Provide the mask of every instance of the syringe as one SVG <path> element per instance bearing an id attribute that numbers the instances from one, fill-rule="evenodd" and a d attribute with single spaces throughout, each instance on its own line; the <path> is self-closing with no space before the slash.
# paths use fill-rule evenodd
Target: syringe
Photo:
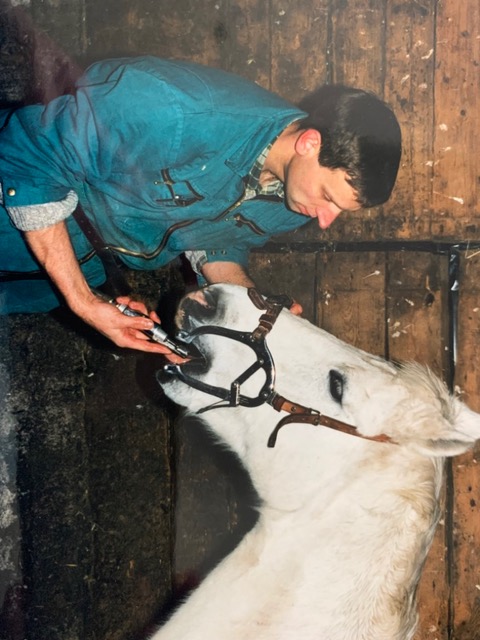
<path id="1" fill-rule="evenodd" d="M 154 325 L 152 329 L 140 330 L 153 341 L 166 346 L 171 349 L 175 353 L 183 357 L 190 357 L 187 349 L 173 341 L 163 329 L 159 323 L 152 321 Z M 146 315 L 133 309 L 125 304 L 118 303 L 114 300 L 110 301 L 125 315 L 133 317 L 141 317 L 150 318 Z"/>

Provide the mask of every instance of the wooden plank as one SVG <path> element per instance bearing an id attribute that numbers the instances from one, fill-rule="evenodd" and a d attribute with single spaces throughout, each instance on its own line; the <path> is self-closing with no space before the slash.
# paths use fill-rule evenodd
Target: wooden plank
<path id="1" fill-rule="evenodd" d="M 90 575 L 94 561 L 92 538 L 93 511 L 89 496 L 88 440 L 83 419 L 85 408 L 84 382 L 86 346 L 83 340 L 70 329 L 66 329 L 48 315 L 17 314 L 8 319 L 10 334 L 8 342 L 11 357 L 2 365 L 8 365 L 10 380 L 10 406 L 17 421 L 18 472 L 17 476 L 22 534 L 23 602 L 25 606 L 22 617 L 18 611 L 15 623 L 24 626 L 24 636 L 38 640 L 75 639 L 88 637 L 91 626 L 85 613 L 90 611 L 89 584 L 85 577 Z"/>
<path id="2" fill-rule="evenodd" d="M 256 521 L 257 513 L 253 507 L 256 502 L 256 496 L 247 473 L 235 455 L 221 446 L 215 446 L 199 419 L 192 418 L 178 421 L 175 430 L 177 458 L 176 469 L 175 543 L 174 552 L 174 594 L 178 599 L 198 584 L 205 575 L 228 553 L 234 548 Z"/>
<path id="3" fill-rule="evenodd" d="M 402 361 L 413 360 L 427 365 L 440 376 L 446 377 L 448 373 L 449 356 L 448 347 L 448 257 L 425 253 L 403 252 L 388 254 L 387 302 L 388 352 L 391 359 Z M 424 568 L 418 591 L 418 601 L 420 620 L 415 640 L 448 640 L 448 622 L 449 590 L 446 560 L 446 541 L 445 514 L 443 514 Z M 442 500 L 445 505 L 445 493 Z"/>
<path id="4" fill-rule="evenodd" d="M 297 102 L 307 94 L 326 82 L 328 75 L 328 63 L 327 59 L 328 41 L 328 0 L 298 0 L 294 3 L 286 3 L 281 0 L 271 0 L 271 46 L 272 50 L 271 61 L 271 89 L 293 102 Z"/>
<path id="5" fill-rule="evenodd" d="M 385 356 L 385 256 L 383 252 L 375 252 L 355 253 L 343 252 L 321 254 L 317 271 L 317 293 L 318 321 L 320 326 L 334 335 L 353 345 L 377 355 Z"/>
<path id="6" fill-rule="evenodd" d="M 436 0 L 426 0 L 421 3 L 387 3 L 386 28 L 385 82 L 384 97 L 394 110 L 399 120 L 402 131 L 402 161 L 393 195 L 384 208 L 384 237 L 414 238 L 430 236 L 431 215 L 432 179 L 434 165 L 433 139 L 435 24 Z"/>
<path id="7" fill-rule="evenodd" d="M 243 0 L 228 5 L 229 10 L 225 12 L 225 36 L 223 47 L 222 66 L 233 72 L 256 82 L 266 89 L 270 89 L 271 83 L 271 58 L 270 35 L 268 27 L 270 18 L 270 4 L 253 0 Z"/>
<path id="8" fill-rule="evenodd" d="M 89 477 L 88 502 L 94 514 L 90 527 L 94 561 L 83 577 L 89 589 L 91 636 L 114 640 L 136 635 L 150 623 L 171 595 L 173 565 L 171 555 L 174 508 L 173 499 L 171 420 L 155 380 L 156 369 L 162 367 L 157 358 L 111 348 L 105 344 L 103 349 L 95 350 L 86 358 L 87 376 L 84 413 L 89 445 L 88 465 Z"/>
<path id="9" fill-rule="evenodd" d="M 479 195 L 479 184 L 480 166 L 478 156 L 479 69 L 480 61 L 480 4 L 475 0 L 460 2 L 456 0 L 444 0 L 438 4 L 436 29 L 435 126 L 433 193 L 432 203 L 434 214 L 432 229 L 433 234 L 456 239 L 478 239 L 480 228 Z"/>
<path id="10" fill-rule="evenodd" d="M 453 594 L 453 626 L 459 637 L 463 624 L 470 623 L 472 617 L 477 615 L 479 590 L 478 568 L 480 564 L 480 446 L 471 452 L 455 459 L 453 464 L 454 500 Z M 462 398 L 470 408 L 480 412 L 480 397 L 478 391 L 480 387 L 480 371 L 478 365 L 480 357 L 480 254 L 471 252 L 462 254 L 459 280 L 460 284 L 458 322 L 457 362 L 456 366 L 455 385 Z M 473 635 L 468 638 L 478 637 Z"/>
<path id="11" fill-rule="evenodd" d="M 277 294 L 286 293 L 291 296 L 303 306 L 303 316 L 312 322 L 316 322 L 315 285 L 316 263 L 317 258 L 315 253 L 292 253 L 278 254 L 258 251 L 250 255 L 249 270 L 255 282 L 262 292 Z"/>
<path id="12" fill-rule="evenodd" d="M 387 318 L 389 339 L 388 344 L 389 357 L 393 359 L 412 360 L 428 365 L 435 373 L 444 379 L 448 379 L 449 352 L 448 329 L 448 256 L 409 251 L 388 253 Z"/>
<path id="13" fill-rule="evenodd" d="M 332 26 L 331 61 L 333 82 L 346 84 L 372 90 L 379 94 L 383 94 L 385 31 L 385 4 L 372 0 L 356 0 L 356 3 L 341 2 L 333 3 L 331 16 Z"/>
<path id="14" fill-rule="evenodd" d="M 228 34 L 225 27 L 226 21 L 223 3 L 213 0 L 202 0 L 201 8 L 196 0 L 179 0 L 175 2 L 158 2 L 154 0 L 137 0 L 134 4 L 128 0 L 117 0 L 113 3 L 100 3 L 95 0 L 85 0 L 85 29 L 88 42 L 87 56 L 89 60 L 105 57 L 148 54 L 181 59 L 187 59 L 215 66 L 222 66 Z"/>

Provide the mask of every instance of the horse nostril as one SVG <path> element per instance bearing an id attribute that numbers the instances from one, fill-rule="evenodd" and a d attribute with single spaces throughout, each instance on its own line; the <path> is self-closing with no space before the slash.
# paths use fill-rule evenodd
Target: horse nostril
<path id="1" fill-rule="evenodd" d="M 186 295 L 182 300 L 177 311 L 176 320 L 178 326 L 183 329 L 187 330 L 204 323 L 214 318 L 217 310 L 217 294 L 208 289 L 204 289 Z"/>
<path id="2" fill-rule="evenodd" d="M 208 307 L 211 306 L 210 301 L 211 296 L 211 292 L 207 289 L 201 289 L 191 292 L 184 296 L 180 304 L 181 307 L 191 302 L 195 302 L 202 306 Z"/>
<path id="3" fill-rule="evenodd" d="M 218 302 L 218 293 L 208 288 L 202 290 L 205 309 L 216 310 Z"/>

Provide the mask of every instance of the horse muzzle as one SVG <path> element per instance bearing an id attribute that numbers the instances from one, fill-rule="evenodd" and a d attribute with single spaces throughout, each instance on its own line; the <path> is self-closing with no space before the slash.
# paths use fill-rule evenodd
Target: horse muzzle
<path id="1" fill-rule="evenodd" d="M 186 344 L 191 354 L 195 348 L 199 357 L 182 364 L 167 364 L 162 372 L 173 376 L 192 388 L 220 399 L 220 400 L 203 408 L 200 412 L 224 406 L 259 406 L 267 401 L 273 390 L 275 379 L 275 369 L 272 356 L 265 341 L 265 335 L 263 331 L 258 332 L 260 327 L 251 332 L 240 331 L 221 326 L 225 308 L 223 304 L 220 290 L 213 287 L 189 294 L 180 303 L 176 318 L 179 330 L 176 336 L 177 340 Z M 209 345 L 211 336 L 226 338 L 245 345 L 253 351 L 254 362 L 249 366 L 226 387 L 209 384 L 202 379 L 209 370 L 213 359 L 226 356 L 218 351 L 214 354 Z M 264 371 L 264 381 L 256 395 L 247 395 L 242 392 L 242 387 L 259 369 Z M 263 299 L 256 294 L 259 301 Z"/>

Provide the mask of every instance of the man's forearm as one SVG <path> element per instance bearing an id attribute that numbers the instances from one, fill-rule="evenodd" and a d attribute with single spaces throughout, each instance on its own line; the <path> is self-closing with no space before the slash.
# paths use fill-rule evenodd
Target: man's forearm
<path id="1" fill-rule="evenodd" d="M 69 306 L 77 313 L 81 313 L 82 307 L 89 304 L 94 296 L 86 282 L 75 255 L 66 226 L 65 222 L 60 222 L 49 227 L 38 230 L 25 232 L 25 238 L 36 258 L 46 271 L 65 298 Z"/>
<path id="2" fill-rule="evenodd" d="M 237 284 L 246 287 L 256 286 L 245 269 L 239 264 L 232 262 L 213 262 L 211 263 L 206 263 L 202 268 L 202 273 L 209 284 L 224 283 Z"/>
<path id="3" fill-rule="evenodd" d="M 212 263 L 207 263 L 203 266 L 202 271 L 203 275 L 207 280 L 209 284 L 224 283 L 237 284 L 248 288 L 256 286 L 254 282 L 250 277 L 246 270 L 239 264 L 231 262 L 216 262 Z M 295 315 L 302 315 L 303 308 L 300 303 L 294 301 L 289 310 Z"/>

